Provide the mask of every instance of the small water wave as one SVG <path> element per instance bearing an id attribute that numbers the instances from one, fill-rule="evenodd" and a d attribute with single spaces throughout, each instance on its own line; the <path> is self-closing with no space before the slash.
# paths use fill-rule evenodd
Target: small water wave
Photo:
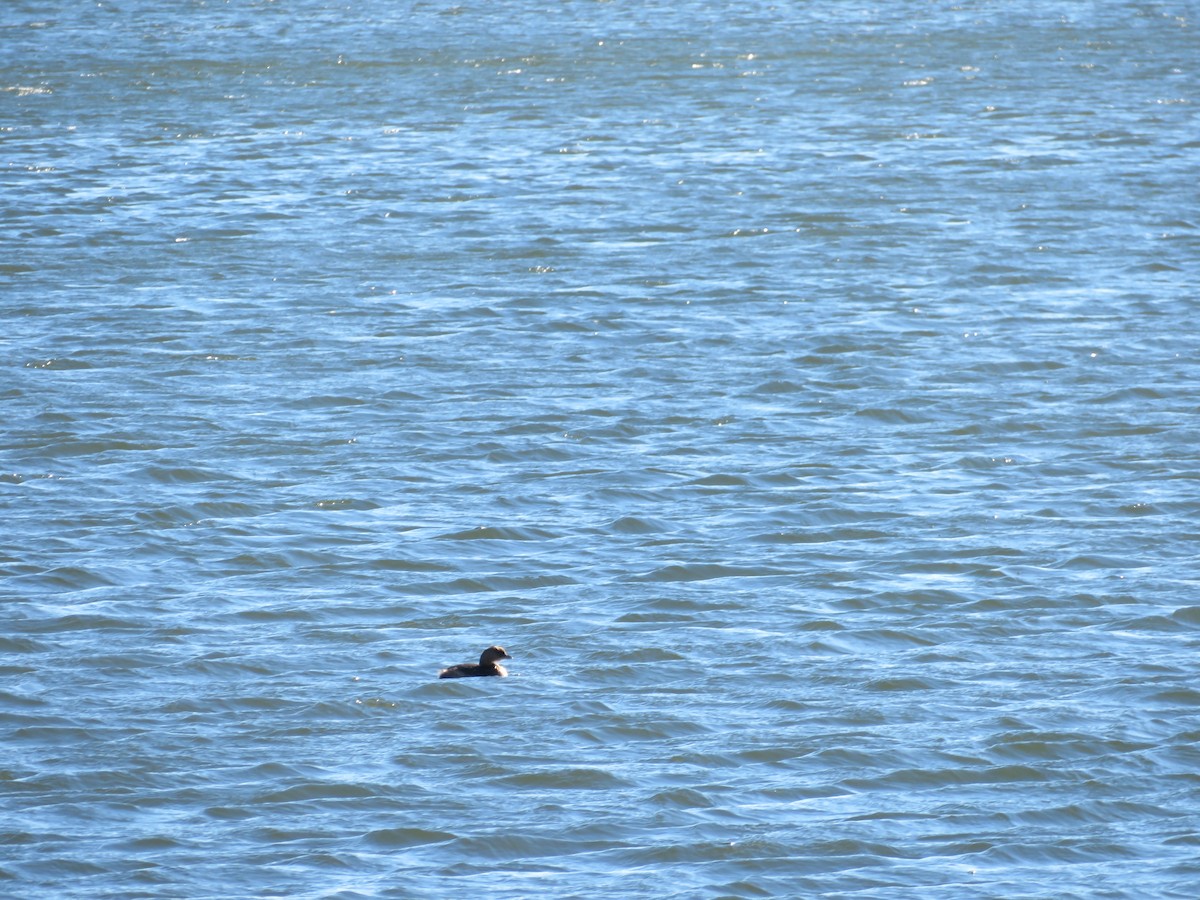
<path id="1" fill-rule="evenodd" d="M 549 540 L 558 536 L 546 530 L 527 527 L 499 526 L 477 526 L 470 529 L 443 534 L 438 536 L 441 540 L 469 541 L 474 540 L 521 541 L 534 541 Z"/>
<path id="2" fill-rule="evenodd" d="M 62 371 L 85 370 L 93 368 L 92 364 L 85 360 L 66 357 L 67 358 L 53 358 L 25 363 L 27 368 L 55 371 Z"/>
<path id="3" fill-rule="evenodd" d="M 301 803 L 314 800 L 362 800 L 378 796 L 378 791 L 370 786 L 360 784 L 314 782 L 293 786 L 277 791 L 270 791 L 254 798 L 255 805 L 266 804 L 282 804 Z"/>
<path id="4" fill-rule="evenodd" d="M 607 523 L 606 530 L 614 533 L 635 535 L 644 534 L 657 534 L 671 531 L 673 529 L 665 522 L 658 519 L 624 516 Z"/>
<path id="5" fill-rule="evenodd" d="M 594 768 L 560 768 L 506 776 L 499 779 L 500 783 L 520 789 L 589 790 L 608 790 L 628 786 L 628 782 L 610 772 Z"/>
<path id="6" fill-rule="evenodd" d="M 141 524 L 163 528 L 189 527 L 206 520 L 226 520 L 252 517 L 263 514 L 265 510 L 250 504 L 234 501 L 203 501 L 190 505 L 173 505 L 159 508 L 138 510 L 134 518 Z"/>
<path id="7" fill-rule="evenodd" d="M 300 410 L 328 409 L 357 406 L 367 402 L 361 398 L 348 396 L 324 395 L 319 395 L 290 400 L 286 404 L 289 408 Z"/>
<path id="8" fill-rule="evenodd" d="M 9 654 L 31 654 L 44 652 L 49 649 L 49 645 L 28 637 L 18 637 L 6 635 L 0 635 L 0 651 Z"/>
<path id="9" fill-rule="evenodd" d="M 418 596 L 441 596 L 465 594 L 507 592 L 526 592 L 540 589 L 569 586 L 578 583 L 574 578 L 564 575 L 534 574 L 526 576 L 511 576 L 494 574 L 475 578 L 469 577 L 454 578 L 448 581 L 428 581 L 404 583 L 396 588 L 403 593 Z"/>
<path id="10" fill-rule="evenodd" d="M 743 567 L 704 563 L 702 564 L 672 564 L 635 578 L 636 581 L 655 582 L 679 582 L 702 581 L 729 578 L 752 578 L 786 576 L 790 575 L 789 571 L 762 566 L 756 567 Z"/>
<path id="11" fill-rule="evenodd" d="M 84 632 L 90 634 L 103 634 L 107 632 L 137 631 L 145 628 L 145 622 L 136 619 L 96 613 L 68 613 L 61 615 L 50 615 L 27 620 L 20 625 L 23 632 L 34 634 L 52 634 L 72 632 Z"/>
<path id="12" fill-rule="evenodd" d="M 412 827 L 398 827 L 396 828 L 379 829 L 366 833 L 363 838 L 368 843 L 391 850 L 408 848 L 431 844 L 439 844 L 451 841 L 456 839 L 456 835 L 448 832 L 433 831 Z"/>
<path id="13" fill-rule="evenodd" d="M 889 532 L 859 528 L 815 529 L 810 530 L 770 532 L 754 536 L 753 540 L 770 544 L 807 544 L 840 543 L 850 541 L 862 541 L 881 540 L 890 537 Z"/>
<path id="14" fill-rule="evenodd" d="M 228 483 L 231 479 L 231 473 L 208 468 L 193 466 L 150 466 L 141 471 L 142 477 L 151 482 L 162 484 L 185 484 Z M 133 447 L 107 448 L 108 449 L 138 449 Z M 104 452 L 99 449 L 85 451 L 91 453 Z"/>

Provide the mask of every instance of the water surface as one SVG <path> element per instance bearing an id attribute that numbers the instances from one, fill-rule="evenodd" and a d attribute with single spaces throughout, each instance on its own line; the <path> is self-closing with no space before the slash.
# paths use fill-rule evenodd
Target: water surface
<path id="1" fill-rule="evenodd" d="M 1 809 L 0 878 L 9 897 L 968 897 L 1191 898 L 1200 875 L 1198 492 L 1197 8 L 1191 3 L 766 4 L 189 2 L 68 5 L 19 0 L 0 10 L 0 386 Z M 435 673 L 497 642 L 511 652 L 513 678 L 438 682 Z"/>

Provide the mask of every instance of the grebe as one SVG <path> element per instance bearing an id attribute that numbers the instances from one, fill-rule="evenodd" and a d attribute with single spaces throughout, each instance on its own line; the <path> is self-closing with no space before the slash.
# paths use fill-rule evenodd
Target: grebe
<path id="1" fill-rule="evenodd" d="M 467 663 L 452 666 L 442 670 L 439 674 L 439 678 L 455 678 L 485 676 L 497 676 L 504 677 L 508 674 L 505 668 L 497 663 L 498 660 L 507 660 L 512 659 L 501 646 L 490 646 L 483 651 L 478 665 Z"/>

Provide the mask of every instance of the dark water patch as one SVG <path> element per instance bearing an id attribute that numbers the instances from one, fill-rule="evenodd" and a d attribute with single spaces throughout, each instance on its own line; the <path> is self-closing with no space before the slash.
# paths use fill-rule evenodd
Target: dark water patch
<path id="1" fill-rule="evenodd" d="M 229 655 L 215 651 L 204 656 L 186 661 L 180 664 L 180 670 L 199 676 L 209 676 L 220 678 L 234 676 L 253 675 L 268 677 L 275 674 L 274 666 L 254 660 Z"/>
<path id="2" fill-rule="evenodd" d="M 1138 502 L 1139 503 L 1123 504 L 1117 508 L 1117 512 L 1123 515 L 1134 516 L 1147 516 L 1162 515 L 1164 511 L 1150 503 Z"/>
<path id="3" fill-rule="evenodd" d="M 606 474 L 607 470 L 596 468 L 572 468 L 568 469 L 546 471 L 542 470 L 533 470 L 519 476 L 524 480 L 532 482 L 553 479 L 585 479 L 591 476 L 598 476 Z"/>
<path id="4" fill-rule="evenodd" d="M 664 521 L 656 519 L 627 516 L 614 520 L 606 525 L 604 530 L 612 533 L 623 534 L 656 534 L 673 531 L 673 528 Z"/>
<path id="5" fill-rule="evenodd" d="M 866 651 L 870 649 L 900 651 L 933 646 L 939 642 L 936 637 L 927 636 L 919 631 L 913 630 L 900 630 L 888 628 L 845 630 L 825 639 L 828 644 L 856 652 Z"/>
<path id="6" fill-rule="evenodd" d="M 1090 554 L 1072 556 L 1066 559 L 1051 563 L 1048 567 L 1061 569 L 1087 571 L 1097 571 L 1128 570 L 1142 568 L 1146 565 L 1145 561 L 1124 557 L 1107 556 Z"/>
<path id="7" fill-rule="evenodd" d="M 847 821 L 890 821 L 906 823 L 911 823 L 938 819 L 937 814 L 932 812 L 925 813 L 909 811 L 882 810 L 847 816 Z"/>
<path id="8" fill-rule="evenodd" d="M 909 410 L 894 408 L 865 408 L 859 410 L 854 414 L 858 417 L 882 424 L 893 425 L 913 425 L 926 424 L 934 420 L 929 415 L 925 415 Z"/>
<path id="9" fill-rule="evenodd" d="M 996 767 L 984 767 L 900 769 L 872 778 L 851 777 L 842 782 L 843 786 L 856 790 L 902 789 L 915 791 L 941 789 L 948 786 L 1017 784 L 1046 782 L 1051 779 L 1049 775 L 1037 768 L 1021 765 L 1009 765 Z"/>
<path id="10" fill-rule="evenodd" d="M 85 360 L 67 357 L 60 357 L 28 362 L 24 364 L 26 368 L 59 371 L 83 370 L 92 369 L 93 365 Z"/>
<path id="11" fill-rule="evenodd" d="M 734 612 L 741 608 L 739 601 L 726 593 L 689 592 L 673 592 L 669 594 L 645 597 L 638 601 L 638 607 L 642 609 L 666 612 L 684 612 L 703 613 Z"/>
<path id="12" fill-rule="evenodd" d="M 667 761 L 674 764 L 696 767 L 697 770 L 718 770 L 735 767 L 737 763 L 735 758 L 724 754 L 687 749 L 682 752 L 676 752 L 667 757 Z"/>
<path id="13" fill-rule="evenodd" d="M 831 619 L 812 619 L 797 626 L 800 631 L 811 631 L 816 632 L 833 631 L 835 632 L 845 630 L 846 626 L 839 622 Z"/>
<path id="14" fill-rule="evenodd" d="M 815 529 L 803 531 L 786 531 L 765 533 L 754 536 L 750 539 L 761 543 L 776 544 L 814 544 L 842 542 L 880 540 L 891 537 L 889 533 L 877 530 L 857 528 L 837 528 L 833 529 Z"/>
<path id="15" fill-rule="evenodd" d="M 1175 616 L 1157 615 L 1150 615 L 1120 621 L 1112 624 L 1115 629 L 1132 631 L 1166 633 L 1184 633 L 1194 631 L 1196 627 L 1190 623 L 1180 622 Z"/>
<path id="16" fill-rule="evenodd" d="M 304 637 L 319 643 L 344 644 L 356 646 L 362 645 L 393 642 L 396 637 L 381 629 L 377 630 L 320 627 L 304 630 Z M 347 614 L 339 609 L 339 615 L 345 615 L 357 622 L 368 616 L 359 613 Z M 391 623 L 392 612 L 379 616 Z"/>
<path id="17" fill-rule="evenodd" d="M 227 614 L 235 619 L 244 620 L 250 622 L 267 624 L 278 623 L 304 623 L 317 622 L 319 617 L 317 612 L 292 606 L 272 608 L 264 606 L 250 610 L 240 610 Z"/>
<path id="18" fill-rule="evenodd" d="M 789 867 L 795 872 L 804 868 L 799 858 L 790 853 L 787 848 L 775 841 L 765 838 L 752 838 L 743 841 L 695 840 L 684 843 L 651 845 L 623 850 L 620 855 L 623 865 L 633 867 L 653 867 L 678 864 L 706 866 L 722 862 L 753 860 L 762 871 L 776 867 Z M 834 858 L 844 864 L 846 857 L 839 854 L 831 854 L 824 847 L 814 851 L 814 855 L 805 859 L 823 859 L 828 866 Z"/>
<path id="19" fill-rule="evenodd" d="M 1078 593 L 1064 596 L 1018 596 L 1006 595 L 990 596 L 975 600 L 964 600 L 963 610 L 983 613 L 991 612 L 1027 610 L 1089 611 L 1111 606 L 1117 606 L 1135 602 L 1131 598 L 1115 596 L 1109 597 L 1101 597 L 1088 593 Z"/>
<path id="20" fill-rule="evenodd" d="M 435 633 L 448 629 L 454 629 L 472 627 L 475 620 L 466 616 L 451 613 L 443 615 L 414 618 L 405 618 L 389 623 L 389 627 L 410 629 Z"/>
<path id="21" fill-rule="evenodd" d="M 248 518 L 263 514 L 264 510 L 245 503 L 234 501 L 207 501 L 189 505 L 177 505 L 137 511 L 134 515 L 135 520 L 142 524 L 165 528 L 184 527 L 208 520 L 219 520 Z"/>
<path id="22" fill-rule="evenodd" d="M 777 379 L 764 382 L 753 388 L 749 393 L 756 394 L 787 394 L 801 392 L 807 389 L 804 384 L 785 379 Z"/>
<path id="23" fill-rule="evenodd" d="M 1003 863 L 1021 867 L 1063 865 L 1077 865 L 1095 862 L 1110 865 L 1119 860 L 1138 860 L 1142 854 L 1134 847 L 1097 838 L 1079 837 L 1064 837 L 1052 842 L 1037 843 L 1026 840 L 998 843 L 978 855 L 978 866 L 988 866 Z"/>
<path id="24" fill-rule="evenodd" d="M 804 701 L 785 698 L 769 701 L 766 705 L 768 709 L 776 709 L 788 712 L 807 712 L 811 706 Z"/>
<path id="25" fill-rule="evenodd" d="M 1002 567 L 985 563 L 965 563 L 939 559 L 937 560 L 924 559 L 919 556 L 912 556 L 905 562 L 910 575 L 922 574 L 924 575 L 951 576 L 967 578 L 1007 579 L 1007 575 Z"/>
<path id="26" fill-rule="evenodd" d="M 621 615 L 614 621 L 618 624 L 664 623 L 696 622 L 701 618 L 696 615 L 658 611 L 650 611 L 648 612 L 632 612 Z"/>
<path id="27" fill-rule="evenodd" d="M 523 422 L 506 426 L 495 433 L 501 435 L 533 435 L 560 434 L 569 420 L 561 416 L 550 417 L 550 421 L 536 421 Z"/>
<path id="28" fill-rule="evenodd" d="M 282 790 L 268 792 L 255 797 L 255 804 L 279 804 L 303 802 L 317 800 L 349 800 L 374 799 L 378 797 L 378 791 L 368 786 L 344 783 L 332 783 L 314 782 L 293 786 Z"/>
<path id="29" fill-rule="evenodd" d="M 1149 437 L 1165 433 L 1169 430 L 1167 425 L 1159 424 L 1136 424 L 1128 422 L 1106 422 L 1101 425 L 1096 425 L 1090 421 L 1086 424 L 1081 426 L 1076 435 L 1077 440 L 1087 442 L 1093 439 Z"/>
<path id="30" fill-rule="evenodd" d="M 868 691 L 891 692 L 928 691 L 954 686 L 950 683 L 935 679 L 914 677 L 892 677 L 872 680 L 864 685 L 864 689 Z"/>
<path id="31" fill-rule="evenodd" d="M 514 689 L 516 672 L 505 678 L 477 678 L 437 679 L 437 668 L 432 668 L 427 677 L 428 681 L 409 692 L 413 698 L 440 700 L 448 696 L 456 698 L 470 698 L 489 697 L 501 692 Z"/>
<path id="32" fill-rule="evenodd" d="M 1014 547 L 999 545 L 981 546 L 954 548 L 950 549 L 945 555 L 949 558 L 960 559 L 980 559 L 1003 558 L 1020 559 L 1026 556 L 1025 551 Z"/>
<path id="33" fill-rule="evenodd" d="M 628 782 L 605 770 L 593 768 L 563 768 L 503 776 L 496 780 L 502 784 L 516 788 L 532 790 L 607 790 L 629 786 Z"/>
<path id="34" fill-rule="evenodd" d="M 682 582 L 703 581 L 728 578 L 750 578 L 784 576 L 792 574 L 784 570 L 762 567 L 741 567 L 713 564 L 673 564 L 641 576 L 636 576 L 632 580 L 640 582 Z"/>
<path id="35" fill-rule="evenodd" d="M 702 487 L 745 487 L 749 486 L 751 482 L 746 478 L 742 476 L 734 474 L 713 474 L 690 481 L 689 484 Z"/>
<path id="36" fill-rule="evenodd" d="M 969 371 L 988 376 L 1006 376 L 1060 371 L 1069 368 L 1068 364 L 1055 360 L 1009 360 L 1011 361 L 978 363 L 969 367 Z"/>
<path id="37" fill-rule="evenodd" d="M 578 668 L 575 673 L 579 681 L 586 684 L 636 684 L 639 680 L 639 669 L 629 665 L 607 665 L 602 667 L 588 666 Z"/>
<path id="38" fill-rule="evenodd" d="M 53 459 L 77 457 L 105 456 L 119 453 L 142 453 L 161 450 L 161 445 L 147 442 L 134 441 L 116 437 L 94 438 L 78 438 L 72 435 L 59 435 L 40 443 L 38 449 L 39 455 Z"/>
<path id="39" fill-rule="evenodd" d="M 1173 272 L 1179 272 L 1184 270 L 1180 267 L 1164 262 L 1150 262 L 1148 263 L 1140 263 L 1136 265 L 1128 267 L 1127 271 L 1134 272 L 1146 272 L 1150 273 Z"/>
<path id="40" fill-rule="evenodd" d="M 1178 622 L 1191 626 L 1200 626 L 1200 606 L 1189 606 L 1177 609 L 1171 614 L 1171 618 Z"/>
<path id="41" fill-rule="evenodd" d="M 488 463 L 501 464 L 510 463 L 523 464 L 534 462 L 563 462 L 572 461 L 575 457 L 573 450 L 547 446 L 535 446 L 519 450 L 503 449 L 489 451 L 486 455 Z"/>
<path id="42" fill-rule="evenodd" d="M 807 527 L 827 526 L 861 526 L 875 523 L 894 522 L 901 522 L 909 517 L 907 513 L 886 508 L 874 507 L 859 507 L 843 503 L 829 503 L 827 497 L 818 495 L 815 503 L 806 504 L 798 510 L 789 510 L 789 523 Z M 811 477 L 821 480 L 825 477 L 823 468 Z"/>
<path id="43" fill-rule="evenodd" d="M 702 792 L 689 788 L 680 788 L 656 793 L 646 801 L 652 806 L 680 809 L 706 809 L 714 807 L 714 802 Z"/>
<path id="44" fill-rule="evenodd" d="M 108 736 L 103 729 L 65 724 L 45 724 L 44 718 L 41 724 L 34 724 L 15 729 L 10 736 L 13 741 L 19 743 L 26 742 L 33 745 L 66 746 L 92 745 Z M 46 776 L 38 779 L 37 787 L 42 790 L 51 785 L 46 781 Z"/>
<path id="45" fill-rule="evenodd" d="M 615 661 L 633 664 L 640 663 L 682 662 L 687 658 L 676 652 L 658 647 L 641 647 L 639 648 L 623 648 L 613 652 L 605 651 L 602 655 Z"/>
<path id="46" fill-rule="evenodd" d="M 201 698 L 182 698 L 165 703 L 162 708 L 165 713 L 174 714 L 205 714 L 242 712 L 247 713 L 290 711 L 304 707 L 295 701 L 277 697 L 257 696 L 235 696 L 217 695 Z"/>
<path id="47" fill-rule="evenodd" d="M 471 860 L 482 860 L 526 861 L 534 859 L 551 858 L 604 851 L 627 845 L 622 842 L 603 840 L 574 839 L 557 835 L 524 835 L 498 832 L 477 837 L 459 837 L 452 846 L 456 859 Z M 464 862 L 451 867 L 452 874 L 459 874 L 459 869 L 471 867 Z M 486 873 L 492 870 L 483 866 L 480 871 Z"/>
<path id="48" fill-rule="evenodd" d="M 166 835 L 155 835 L 130 839 L 122 842 L 119 845 L 122 850 L 135 853 L 168 851 L 185 846 L 183 842 Z M 153 865 L 151 862 L 144 865 Z"/>
<path id="49" fill-rule="evenodd" d="M 961 592 L 938 587 L 929 587 L 904 590 L 881 590 L 872 597 L 871 607 L 882 609 L 892 609 L 914 613 L 919 611 L 951 609 L 959 605 L 969 605 L 974 602 L 970 596 Z M 1006 602 L 1002 597 L 998 602 L 1002 603 Z"/>
<path id="50" fill-rule="evenodd" d="M 267 826 L 254 829 L 250 831 L 248 837 L 256 843 L 264 845 L 293 845 L 297 847 L 311 847 L 321 843 L 328 838 L 323 832 L 315 829 L 276 827 Z"/>
<path id="51" fill-rule="evenodd" d="M 283 405 L 289 408 L 300 410 L 311 410 L 330 409 L 361 406 L 367 402 L 363 399 L 351 396 L 325 395 L 316 395 L 288 400 Z"/>
<path id="52" fill-rule="evenodd" d="M 730 760 L 729 767 L 742 763 L 763 764 L 778 766 L 792 763 L 809 755 L 812 751 L 811 747 L 790 747 L 761 747 L 742 751 L 736 754 L 736 762 Z M 775 704 L 772 708 L 783 709 L 788 708 Z"/>
<path id="53" fill-rule="evenodd" d="M 1167 845 L 1172 846 L 1200 846 L 1200 834 L 1187 834 L 1169 837 L 1163 842 Z"/>
<path id="54" fill-rule="evenodd" d="M 400 849 L 419 846 L 442 843 L 456 839 L 456 835 L 448 832 L 434 831 L 413 827 L 398 827 L 374 830 L 363 835 L 363 840 L 370 844 L 389 849 Z"/>
<path id="55" fill-rule="evenodd" d="M 337 498 L 316 501 L 312 504 L 313 508 L 325 511 L 337 511 L 350 510 L 367 511 L 381 508 L 379 504 L 369 500 L 352 498 Z"/>
<path id="56" fill-rule="evenodd" d="M 1166 396 L 1153 388 L 1143 387 L 1127 387 L 1104 394 L 1100 396 L 1088 398 L 1083 402 L 1091 404 L 1118 404 L 1139 403 L 1165 400 Z"/>
<path id="57" fill-rule="evenodd" d="M 366 567 L 386 571 L 415 572 L 450 572 L 456 570 L 455 566 L 449 563 L 425 559 L 381 558 L 367 561 Z"/>
<path id="58" fill-rule="evenodd" d="M 89 656 L 80 659 L 79 664 L 82 668 L 100 670 L 110 675 L 130 674 L 148 668 L 161 668 L 167 660 L 163 655 L 154 652 L 126 653 L 107 653 Z"/>
<path id="59" fill-rule="evenodd" d="M 464 594 L 491 593 L 507 591 L 530 591 L 543 588 L 572 586 L 578 582 L 567 576 L 547 575 L 513 576 L 490 575 L 478 578 L 460 578 L 442 582 L 409 583 L 398 587 L 399 592 L 419 596 L 442 596 Z"/>
<path id="60" fill-rule="evenodd" d="M 1153 692 L 1146 698 L 1148 702 L 1165 707 L 1200 707 L 1200 689 L 1185 687 L 1179 687 Z"/>
<path id="61" fill-rule="evenodd" d="M 701 723 L 666 712 L 652 715 L 643 714 L 619 713 L 610 711 L 602 713 L 583 713 L 562 719 L 563 725 L 576 729 L 586 729 L 594 735 L 598 734 L 620 741 L 641 741 L 683 737 L 705 733 L 709 730 Z"/>
<path id="62" fill-rule="evenodd" d="M 141 471 L 142 476 L 148 481 L 159 484 L 170 485 L 200 484 L 229 482 L 236 480 L 231 474 L 217 470 L 207 468 L 188 466 L 150 466 Z"/>
<path id="63" fill-rule="evenodd" d="M 261 551 L 241 554 L 220 560 L 221 565 L 227 574 L 256 574 L 278 570 L 301 569 L 332 566 L 343 561 L 341 556 L 334 553 L 313 551 L 300 548 L 294 548 L 279 552 Z"/>
<path id="64" fill-rule="evenodd" d="M 320 723 L 328 723 L 360 719 L 370 704 L 347 700 L 337 699 L 311 703 L 307 708 L 299 708 L 294 711 L 294 717 L 303 721 L 310 721 Z"/>
<path id="65" fill-rule="evenodd" d="M 59 883 L 62 878 L 84 878 L 106 874 L 110 871 L 108 867 L 75 859 L 47 855 L 35 861 L 21 864 L 20 870 L 23 876 L 30 876 L 40 879 L 50 879 L 52 883 Z"/>
<path id="66" fill-rule="evenodd" d="M 1012 817 L 1015 822 L 1037 827 L 1056 828 L 1075 828 L 1124 822 L 1138 822 L 1157 819 L 1179 819 L 1187 814 L 1141 803 L 1119 800 L 1098 800 L 1085 803 L 1056 806 L 1014 813 Z"/>
<path id="67" fill-rule="evenodd" d="M 789 489 L 794 488 L 802 484 L 802 481 L 788 472 L 778 471 L 780 472 L 768 472 L 756 476 L 755 481 L 758 485 L 775 488 Z"/>
<path id="68" fill-rule="evenodd" d="M 680 737 L 704 733 L 706 729 L 686 722 L 672 721 L 650 724 L 614 723 L 595 722 L 587 724 L 575 724 L 575 720 L 567 720 L 563 723 L 567 733 L 582 741 L 598 746 L 615 746 L 630 742 L 657 742 L 673 740 Z"/>
<path id="69" fill-rule="evenodd" d="M 499 526 L 477 526 L 470 529 L 438 535 L 437 539 L 444 540 L 466 541 L 477 540 L 520 541 L 534 541 L 547 540 L 557 537 L 553 533 L 539 529 L 527 527 Z"/>
<path id="70" fill-rule="evenodd" d="M 73 613 L 61 616 L 53 616 L 27 620 L 22 624 L 21 629 L 26 632 L 36 634 L 68 633 L 73 632 L 102 633 L 109 631 L 123 632 L 143 630 L 147 623 L 100 614 Z"/>
<path id="71" fill-rule="evenodd" d="M 1103 758 L 1115 755 L 1133 753 L 1147 749 L 1152 745 L 1111 738 L 1100 738 L 1077 733 L 1033 732 L 1017 732 L 989 745 L 989 752 L 993 755 L 1005 758 L 1039 761 L 1091 758 Z"/>
<path id="72" fill-rule="evenodd" d="M 219 821 L 241 821 L 247 819 L 254 818 L 258 813 L 241 807 L 221 806 L 214 806 L 203 809 L 203 815 Z"/>
<path id="73" fill-rule="evenodd" d="M 0 690 L 0 705 L 19 708 L 43 708 L 47 705 L 47 701 L 39 697 L 29 696 L 5 690 Z"/>
<path id="74" fill-rule="evenodd" d="M 48 652 L 50 645 L 25 637 L 15 637 L 0 635 L 0 653 L 19 654 Z"/>

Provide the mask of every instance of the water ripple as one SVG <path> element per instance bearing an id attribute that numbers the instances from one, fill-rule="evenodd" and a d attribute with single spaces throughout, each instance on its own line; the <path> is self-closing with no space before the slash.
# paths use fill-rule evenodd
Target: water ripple
<path id="1" fill-rule="evenodd" d="M 0 461 L 3 765 L 0 775 L 6 893 L 24 897 L 769 896 L 1191 898 L 1197 881 L 1196 488 L 1196 219 L 1195 62 L 1188 22 L 1149 4 L 976 4 L 966 11 L 921 4 L 415 4 L 208 4 L 205 15 L 129 0 L 38 14 L 25 2 L 0 11 L 4 161 L 0 235 L 19 257 L 0 263 L 6 371 Z M 499 642 L 513 655 L 509 678 L 439 681 L 436 672 Z"/>

